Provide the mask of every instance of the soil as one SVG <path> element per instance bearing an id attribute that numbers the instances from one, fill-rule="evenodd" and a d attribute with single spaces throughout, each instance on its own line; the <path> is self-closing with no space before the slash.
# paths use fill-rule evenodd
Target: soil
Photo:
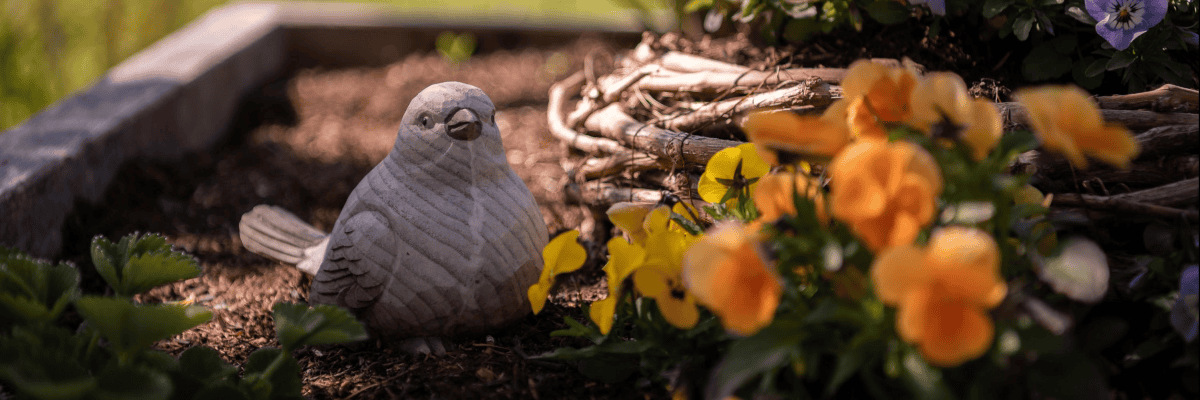
<path id="1" fill-rule="evenodd" d="M 585 158 L 551 136 L 547 128 L 546 109 L 549 84 L 582 67 L 585 56 L 629 50 L 634 43 L 614 43 L 586 37 L 558 48 L 515 48 L 479 54 L 460 64 L 451 64 L 438 54 L 414 54 L 385 67 L 333 70 L 303 69 L 248 96 L 227 142 L 218 149 L 168 164 L 141 162 L 126 165 L 100 204 L 79 204 L 64 228 L 64 258 L 82 267 L 84 291 L 103 292 L 106 288 L 90 266 L 88 244 L 95 234 L 115 239 L 134 231 L 164 234 L 174 246 L 197 257 L 204 271 L 200 277 L 154 289 L 138 298 L 144 302 L 190 300 L 213 311 L 213 320 L 156 346 L 174 355 L 195 344 L 213 347 L 229 362 L 242 363 L 253 349 L 277 345 L 269 310 L 277 302 L 305 302 L 310 279 L 293 268 L 244 251 L 237 233 L 239 217 L 257 204 L 277 204 L 326 231 L 331 228 L 346 197 L 364 175 L 391 149 L 397 126 L 409 99 L 430 84 L 453 80 L 480 86 L 493 99 L 509 162 L 533 192 L 551 234 L 570 229 L 608 231 L 607 221 L 596 219 L 589 205 L 569 203 L 563 194 L 569 168 Z M 588 380 L 571 364 L 527 359 L 562 346 L 582 346 L 582 340 L 550 336 L 550 331 L 565 328 L 564 315 L 583 321 L 580 301 L 598 299 L 603 291 L 599 259 L 592 259 L 579 274 L 567 278 L 545 310 L 489 334 L 451 338 L 446 356 L 412 356 L 379 342 L 305 348 L 295 353 L 303 372 L 304 395 L 311 398 L 668 398 L 665 389 L 642 381 L 611 384 Z M 983 94 L 1000 101 L 1014 78 L 1007 68 L 992 69 L 1003 55 L 972 47 L 964 26 L 957 39 L 950 34 L 933 41 L 913 28 L 875 29 L 846 37 L 820 37 L 804 48 L 758 50 L 745 39 L 681 41 L 671 47 L 736 62 L 768 59 L 796 65 L 842 67 L 861 57 L 911 58 L 929 69 L 958 71 Z M 607 238 L 589 237 L 595 249 Z"/>

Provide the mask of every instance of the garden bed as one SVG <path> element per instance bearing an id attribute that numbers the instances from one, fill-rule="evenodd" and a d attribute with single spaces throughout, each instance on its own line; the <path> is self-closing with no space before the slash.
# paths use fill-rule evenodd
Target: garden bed
<path id="1" fill-rule="evenodd" d="M 410 98 L 430 84 L 454 80 L 478 86 L 493 99 L 510 164 L 533 192 L 550 233 L 579 228 L 592 256 L 580 272 L 566 278 L 544 311 L 487 334 L 450 338 L 446 356 L 412 356 L 381 342 L 303 348 L 297 354 L 306 396 L 313 398 L 669 398 L 666 388 L 643 381 L 605 383 L 585 378 L 573 364 L 529 359 L 559 347 L 587 345 L 585 339 L 550 336 L 553 331 L 565 328 L 563 316 L 586 320 L 581 304 L 603 297 L 602 245 L 614 232 L 602 214 L 612 200 L 589 195 L 584 174 L 592 155 L 579 151 L 553 135 L 547 114 L 553 84 L 635 48 L 636 36 L 582 35 L 536 39 L 521 35 L 481 38 L 480 52 L 457 64 L 425 45 L 390 49 L 391 59 L 293 50 L 288 74 L 273 76 L 239 101 L 228 132 L 214 148 L 159 160 L 140 158 L 122 164 L 107 187 L 91 201 L 75 201 L 62 226 L 62 258 L 81 267 L 84 291 L 99 292 L 105 287 L 90 265 L 88 242 L 98 234 L 114 239 L 134 231 L 164 234 L 172 245 L 199 258 L 203 276 L 152 290 L 138 298 L 143 302 L 186 301 L 212 309 L 213 320 L 156 346 L 175 355 L 191 346 L 202 345 L 216 349 L 227 362 L 242 363 L 255 348 L 277 345 L 269 312 L 273 303 L 306 301 L 310 279 L 293 268 L 249 253 L 241 245 L 237 230 L 239 217 L 257 204 L 277 204 L 326 231 L 332 227 L 349 192 L 392 147 L 397 126 Z M 1024 85 L 1012 68 L 1001 68 L 1009 56 L 991 53 L 961 26 L 930 40 L 920 28 L 869 26 L 862 34 L 845 38 L 817 37 L 810 46 L 780 50 L 756 46 L 745 36 L 693 41 L 671 36 L 647 38 L 660 51 L 673 50 L 767 70 L 779 64 L 841 68 L 860 58 L 910 59 L 930 71 L 948 70 L 962 75 L 975 96 L 1008 102 L 1011 89 Z M 313 29 L 291 34 L 295 42 L 329 40 L 331 33 L 353 41 L 355 27 Z M 1123 243 L 1140 240 L 1145 218 L 1111 226 L 1134 226 L 1105 239 Z M 647 182 L 640 173 L 616 169 L 605 182 L 626 188 Z M 691 162 L 671 171 L 698 174 L 703 164 Z M 1195 179 L 1194 154 L 1191 163 L 1174 180 Z M 1137 189 L 1128 187 L 1081 190 L 1088 195 Z M 431 43 L 440 29 L 419 31 L 420 41 Z M 724 139 L 746 140 L 739 132 L 715 132 Z M 1178 388 L 1177 376 L 1165 376 L 1160 383 Z M 309 49 L 338 47 L 317 42 Z M 369 43 L 363 46 L 387 48 L 385 44 Z M 1137 242 L 1132 250 L 1145 251 Z"/>

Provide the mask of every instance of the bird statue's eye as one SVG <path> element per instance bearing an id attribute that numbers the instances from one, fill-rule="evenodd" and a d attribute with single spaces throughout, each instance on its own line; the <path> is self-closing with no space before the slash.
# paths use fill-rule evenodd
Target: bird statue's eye
<path id="1" fill-rule="evenodd" d="M 427 128 L 431 127 L 430 126 L 431 120 L 428 116 L 424 115 L 421 115 L 419 119 L 419 123 L 422 127 Z"/>

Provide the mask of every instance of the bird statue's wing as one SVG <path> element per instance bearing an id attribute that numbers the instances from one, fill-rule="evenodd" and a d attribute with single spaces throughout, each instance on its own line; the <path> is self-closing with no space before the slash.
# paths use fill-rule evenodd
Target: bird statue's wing
<path id="1" fill-rule="evenodd" d="M 326 261 L 314 278 L 313 291 L 326 297 L 336 299 L 337 304 L 352 309 L 362 309 L 370 306 L 378 300 L 391 277 L 391 269 L 396 259 L 397 239 L 396 234 L 389 225 L 388 219 L 378 212 L 364 211 L 352 216 L 331 233 Z"/>

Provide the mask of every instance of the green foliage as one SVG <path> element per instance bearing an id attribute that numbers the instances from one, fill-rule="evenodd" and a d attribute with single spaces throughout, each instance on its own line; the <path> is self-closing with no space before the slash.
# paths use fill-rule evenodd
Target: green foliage
<path id="1" fill-rule="evenodd" d="M 203 307 L 174 304 L 136 304 L 124 299 L 93 296 L 84 296 L 75 302 L 76 308 L 88 324 L 99 332 L 109 343 L 112 349 L 122 356 L 130 356 L 160 340 L 166 339 L 208 321 L 212 317 L 212 313 Z"/>
<path id="2" fill-rule="evenodd" d="M 277 303 L 273 309 L 273 315 L 279 340 L 283 348 L 289 351 L 297 349 L 303 346 L 343 343 L 367 339 L 365 330 L 350 313 L 343 309 L 328 305 L 317 305 L 312 308 L 302 304 Z"/>
<path id="3" fill-rule="evenodd" d="M 439 54 L 449 63 L 455 65 L 465 62 L 474 54 L 476 45 L 476 40 L 473 34 L 467 32 L 460 34 L 456 34 L 452 32 L 443 32 L 436 38 L 436 48 Z"/>
<path id="4" fill-rule="evenodd" d="M 93 241 L 93 259 L 99 272 L 123 298 L 80 296 L 77 271 L 71 265 L 53 265 L 36 261 L 15 250 L 0 247 L 0 317 L 0 381 L 23 397 L 38 399 L 301 399 L 300 369 L 291 352 L 303 346 L 340 343 L 366 339 L 365 330 L 348 311 L 330 306 L 309 307 L 295 304 L 276 304 L 273 315 L 282 349 L 266 348 L 253 352 L 238 375 L 238 368 L 224 362 L 214 349 L 196 346 L 183 352 L 178 359 L 150 348 L 155 342 L 169 338 L 209 320 L 213 314 L 203 307 L 178 304 L 137 304 L 127 298 L 155 286 L 198 275 L 195 259 L 174 250 L 158 235 L 128 236 L 115 243 L 99 237 Z M 68 304 L 72 304 L 84 321 L 80 327 L 64 327 L 55 323 Z"/>
<path id="5" fill-rule="evenodd" d="M 946 15 L 934 15 L 921 6 L 906 5 L 892 0 L 822 0 L 807 2 L 776 0 L 737 1 L 721 0 L 692 0 L 685 7 L 685 11 L 708 11 L 708 21 L 744 23 L 759 27 L 767 44 L 774 44 L 781 40 L 795 43 L 804 42 L 816 34 L 852 29 L 860 32 L 864 16 L 885 25 L 904 23 L 914 19 L 929 26 L 928 36 L 940 35 L 944 21 L 955 21 L 979 26 L 981 37 L 996 43 L 1010 37 L 1029 45 L 1024 49 L 1017 49 L 1022 75 L 1030 82 L 1070 80 L 1087 89 L 1099 88 L 1109 73 L 1120 78 L 1130 92 L 1141 91 L 1163 82 L 1195 88 L 1194 72 L 1198 67 L 1195 55 L 1196 46 L 1188 43 L 1188 36 L 1194 37 L 1200 5 L 1196 2 L 1171 2 L 1166 19 L 1135 40 L 1130 48 L 1117 51 L 1095 32 L 1096 21 L 1086 12 L 1083 0 L 991 0 L 981 1 L 945 0 Z M 706 23 L 706 29 L 714 32 L 720 23 Z"/>
<path id="6" fill-rule="evenodd" d="M 0 246 L 0 329 L 6 328 L 9 323 L 38 323 L 50 322 L 57 319 L 78 294 L 79 274 L 72 266 L 64 264 L 52 265 L 35 260 L 12 249 Z"/>
<path id="7" fill-rule="evenodd" d="M 194 258 L 184 253 L 172 251 L 171 247 L 162 236 L 151 234 L 140 236 L 133 234 L 114 243 L 102 237 L 94 237 L 91 248 L 92 260 L 98 272 L 119 295 L 127 298 L 160 285 L 197 276 L 201 272 Z"/>

